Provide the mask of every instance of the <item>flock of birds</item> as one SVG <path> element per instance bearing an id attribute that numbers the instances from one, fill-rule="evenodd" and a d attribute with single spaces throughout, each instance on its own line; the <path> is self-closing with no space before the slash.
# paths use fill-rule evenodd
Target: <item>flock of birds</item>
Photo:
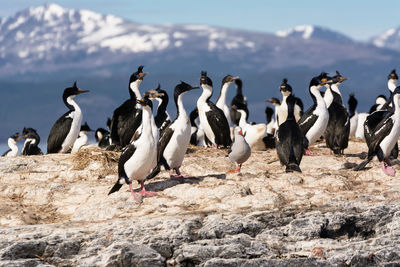
<path id="1" fill-rule="evenodd" d="M 396 85 L 398 77 L 394 69 L 388 77 L 389 98 L 381 95 L 376 98 L 376 104 L 372 106 L 369 113 L 356 113 L 357 101 L 353 94 L 348 101 L 349 109 L 344 105 L 339 87 L 346 79 L 338 71 L 331 77 L 326 72 L 312 78 L 309 85 L 309 92 L 314 104 L 304 113 L 302 100 L 293 95 L 292 87 L 285 78 L 279 88 L 283 99 L 272 98 L 266 101 L 274 105 L 275 111 L 268 106 L 265 111 L 267 123 L 248 123 L 249 113 L 240 78 L 228 75 L 223 78 L 219 97 L 215 105 L 210 99 L 213 93 L 213 83 L 205 71 L 201 72 L 200 86 L 193 86 L 182 81 L 174 89 L 174 100 L 177 111 L 176 117 L 172 122 L 167 110 L 169 96 L 159 85 L 156 89 L 145 92 L 142 98 L 139 87 L 147 73 L 143 73 L 143 66 L 139 66 L 137 70 L 130 76 L 129 85 L 130 98 L 117 108 L 113 113 L 112 119 L 107 120 L 108 130 L 101 128 L 97 129 L 95 135 L 98 146 L 110 150 L 122 151 L 118 165 L 118 179 L 108 194 L 118 191 L 124 183 L 128 184 L 134 199 L 138 199 L 139 195 L 152 196 L 156 193 L 145 190 L 144 182 L 156 176 L 163 169 L 168 170 L 171 178 L 183 178 L 180 169 L 189 144 L 214 148 L 229 148 L 228 157 L 235 164 L 236 168 L 227 172 L 240 172 L 241 165 L 250 157 L 252 149 L 266 149 L 275 148 L 281 164 L 285 166 L 287 172 L 301 172 L 300 165 L 303 155 L 315 155 L 308 147 L 323 137 L 332 154 L 342 155 L 348 146 L 349 136 L 364 139 L 368 146 L 368 157 L 353 170 L 363 170 L 375 155 L 381 163 L 384 173 L 391 176 L 396 174 L 390 161 L 398 156 L 398 140 L 400 133 L 400 87 Z M 75 81 L 74 86 L 64 89 L 63 100 L 69 110 L 56 121 L 51 130 L 47 142 L 47 153 L 73 153 L 88 144 L 88 132 L 92 131 L 86 123 L 82 125 L 82 111 L 74 99 L 78 95 L 89 91 L 78 88 Z M 22 132 L 13 135 L 7 140 L 10 148 L 3 156 L 18 156 L 17 140 L 25 139 L 22 155 L 38 155 L 43 154 L 38 145 L 41 139 L 34 128 L 24 128 Z M 188 115 L 183 104 L 183 95 L 201 87 L 202 93 L 197 101 L 197 108 Z M 226 102 L 227 90 L 232 83 L 236 84 L 237 91 L 230 106 Z M 141 190 L 136 193 L 132 187 L 132 180 L 137 180 L 141 185 Z M 156 116 L 153 116 L 153 100 L 158 102 Z M 325 92 L 321 92 L 322 87 L 326 88 Z"/>

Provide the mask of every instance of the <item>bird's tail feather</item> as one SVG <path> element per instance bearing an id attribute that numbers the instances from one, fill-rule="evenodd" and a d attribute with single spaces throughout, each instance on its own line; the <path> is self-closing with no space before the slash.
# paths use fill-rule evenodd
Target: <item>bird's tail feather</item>
<path id="1" fill-rule="evenodd" d="M 352 170 L 356 171 L 359 171 L 364 169 L 368 163 L 372 160 L 373 156 L 368 156 L 368 158 L 362 162 Z"/>
<path id="2" fill-rule="evenodd" d="M 108 194 L 109 195 L 115 192 L 119 191 L 122 186 L 123 185 L 119 183 L 119 179 L 111 189 Z"/>

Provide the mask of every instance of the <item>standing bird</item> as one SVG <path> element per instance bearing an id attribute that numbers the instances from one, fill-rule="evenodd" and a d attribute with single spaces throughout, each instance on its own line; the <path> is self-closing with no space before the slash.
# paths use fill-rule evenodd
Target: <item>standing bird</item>
<path id="1" fill-rule="evenodd" d="M 247 102 L 246 98 L 243 94 L 242 88 L 243 84 L 241 79 L 235 79 L 235 84 L 237 88 L 236 94 L 232 100 L 231 103 L 230 113 L 231 119 L 234 125 L 239 125 L 240 115 L 235 108 L 231 108 L 241 106 L 246 113 L 246 120 L 248 119 L 249 115 L 249 111 L 247 107 Z"/>
<path id="2" fill-rule="evenodd" d="M 320 90 L 327 80 L 326 73 L 321 73 L 320 75 L 312 78 L 309 85 L 309 92 L 311 96 L 313 101 L 313 105 L 305 112 L 298 122 L 298 123 L 303 134 L 305 136 L 304 145 L 306 155 L 315 155 L 308 149 L 309 145 L 311 145 L 322 136 L 326 129 L 328 122 L 329 118 L 329 114 L 324 100 L 320 93 Z"/>
<path id="3" fill-rule="evenodd" d="M 87 146 L 88 144 L 88 135 L 87 135 L 89 131 L 92 131 L 86 121 L 85 124 L 82 125 L 80 129 L 79 135 L 78 137 L 74 143 L 72 150 L 72 152 L 77 152 L 83 146 Z"/>
<path id="4" fill-rule="evenodd" d="M 43 153 L 39 147 L 38 146 L 40 142 L 40 138 L 35 129 L 31 128 L 25 128 L 25 126 L 21 134 L 25 139 L 24 146 L 22 151 L 22 155 L 43 155 Z"/>
<path id="5" fill-rule="evenodd" d="M 376 97 L 375 104 L 372 106 L 371 107 L 369 111 L 369 114 L 372 114 L 373 112 L 381 110 L 384 106 L 388 100 L 385 95 L 380 95 Z"/>
<path id="6" fill-rule="evenodd" d="M 303 135 L 298 124 L 297 124 L 294 113 L 295 109 L 296 100 L 293 95 L 289 94 L 285 99 L 286 105 L 280 108 L 286 109 L 286 113 L 285 120 L 281 122 L 277 131 L 276 136 L 276 148 L 279 159 L 282 165 L 286 165 L 286 172 L 291 172 L 295 171 L 302 172 L 299 166 L 304 152 L 303 143 L 304 136 Z"/>
<path id="7" fill-rule="evenodd" d="M 228 156 L 231 161 L 235 164 L 236 168 L 237 169 L 229 170 L 228 173 L 231 173 L 240 172 L 242 164 L 246 161 L 247 161 L 251 154 L 251 149 L 249 145 L 244 138 L 242 130 L 240 126 L 236 126 L 234 129 L 234 142 L 233 142 L 231 147 L 228 152 Z"/>
<path id="8" fill-rule="evenodd" d="M 358 113 L 356 109 L 357 107 L 358 102 L 354 95 L 355 94 L 350 94 L 349 97 L 348 101 L 350 124 L 350 131 L 349 136 L 351 137 L 355 137 L 358 123 Z"/>
<path id="9" fill-rule="evenodd" d="M 141 106 L 136 104 L 136 100 L 142 98 L 139 89 L 140 84 L 142 83 L 143 79 L 148 73 L 142 73 L 143 66 L 139 66 L 137 71 L 133 73 L 130 77 L 129 84 L 129 89 L 130 99 L 126 100 L 124 103 L 114 110 L 113 115 L 111 122 L 110 129 L 110 133 L 112 144 L 113 145 L 120 148 L 125 146 L 129 144 L 134 134 L 141 124 Z M 112 150 L 113 147 L 107 149 Z"/>
<path id="10" fill-rule="evenodd" d="M 325 131 L 324 135 L 327 147 L 330 148 L 333 153 L 337 155 L 342 155 L 344 150 L 344 149 L 348 147 L 348 143 L 350 131 L 350 119 L 346 107 L 343 105 L 341 93 L 340 94 L 339 85 L 344 81 L 349 79 L 344 77 L 336 70 L 336 74 L 332 79 L 332 81 L 326 84 L 327 89 L 324 96 L 324 99 L 328 108 L 329 116 L 328 124 Z"/>
<path id="11" fill-rule="evenodd" d="M 223 78 L 221 86 L 220 94 L 217 100 L 216 105 L 217 107 L 223 111 L 227 119 L 229 125 L 231 125 L 232 120 L 231 119 L 230 112 L 230 108 L 227 106 L 226 101 L 227 90 L 228 90 L 230 84 L 240 78 L 238 77 L 234 77 L 230 75 L 227 75 Z"/>
<path id="12" fill-rule="evenodd" d="M 138 137 L 125 147 L 120 157 L 118 164 L 118 179 L 114 186 L 111 189 L 108 194 L 111 194 L 119 190 L 124 182 L 128 184 L 132 195 L 135 200 L 139 200 L 138 194 L 134 192 L 132 186 L 132 181 L 137 179 L 141 184 L 141 190 L 137 193 L 144 196 L 153 196 L 157 193 L 149 191 L 146 191 L 144 184 L 144 180 L 155 166 L 154 164 L 157 159 L 157 140 L 154 139 L 152 130 L 151 121 L 153 117 L 152 110 L 152 101 L 147 97 L 137 101 L 142 107 L 142 130 Z"/>
<path id="13" fill-rule="evenodd" d="M 20 134 L 19 133 L 15 133 L 15 134 L 9 137 L 8 140 L 8 145 L 10 149 L 3 153 L 2 156 L 9 157 L 14 157 L 18 155 L 18 146 L 16 145 L 19 140 L 21 140 Z"/>
<path id="14" fill-rule="evenodd" d="M 388 114 L 392 112 L 394 108 L 392 104 L 393 102 L 393 95 L 398 79 L 398 77 L 395 70 L 391 70 L 393 71 L 388 75 L 388 82 L 387 82 L 390 95 L 389 99 L 386 102 L 378 111 L 378 109 L 367 117 L 364 124 L 364 133 L 366 136 L 368 132 L 371 133 L 375 131 L 375 129 L 380 122 L 386 118 Z M 398 144 L 396 141 L 396 145 L 393 148 L 393 150 L 390 157 L 393 159 L 397 159 L 398 155 Z M 365 136 L 366 139 L 370 137 Z"/>
<path id="15" fill-rule="evenodd" d="M 219 147 L 227 147 L 231 145 L 232 141 L 230 135 L 230 128 L 224 112 L 220 109 L 213 103 L 210 100 L 213 91 L 212 83 L 211 79 L 207 76 L 207 72 L 204 71 L 201 73 L 200 84 L 203 90 L 203 91 L 197 102 L 197 107 L 200 121 L 200 125 L 204 131 L 205 135 L 205 139 L 208 146 Z"/>
<path id="16" fill-rule="evenodd" d="M 147 91 L 151 94 L 156 95 L 158 96 L 154 99 L 158 101 L 158 105 L 156 115 L 154 119 L 155 119 L 155 123 L 161 135 L 166 128 L 171 122 L 170 117 L 166 109 L 169 101 L 169 99 L 168 95 L 166 91 L 161 89 L 159 84 L 157 88 L 153 90 L 149 91 Z M 156 91 L 159 94 L 155 94 Z"/>
<path id="17" fill-rule="evenodd" d="M 89 90 L 83 90 L 77 87 L 76 81 L 73 86 L 65 89 L 63 95 L 63 100 L 65 104 L 70 110 L 67 112 L 58 119 L 53 126 L 48 137 L 47 144 L 47 153 L 65 153 L 71 150 L 73 145 L 79 134 L 80 129 L 82 120 L 82 112 L 78 104 L 74 101 L 74 97 L 82 93 L 89 92 Z"/>
<path id="18" fill-rule="evenodd" d="M 385 174 L 391 176 L 395 176 L 395 171 L 389 159 L 392 151 L 396 144 L 400 134 L 400 87 L 397 87 L 393 92 L 392 103 L 393 109 L 387 112 L 386 116 L 384 118 L 372 131 L 366 130 L 365 134 L 366 140 L 368 147 L 368 158 L 358 165 L 354 170 L 358 171 L 364 169 L 365 167 L 373 158 L 376 155 L 381 163 L 382 168 Z"/>
<path id="19" fill-rule="evenodd" d="M 191 134 L 191 125 L 185 109 L 183 105 L 183 101 L 182 99 L 185 94 L 191 90 L 200 88 L 198 87 L 194 87 L 182 81 L 174 88 L 174 99 L 177 110 L 177 115 L 173 122 L 165 129 L 158 143 L 158 157 L 157 155 L 158 162 L 157 166 L 148 177 L 148 179 L 155 177 L 160 171 L 161 166 L 168 170 L 171 178 L 181 178 L 180 168 L 182 164 L 188 146 L 190 142 Z M 172 175 L 174 169 L 177 175 L 177 176 Z"/>
<path id="20" fill-rule="evenodd" d="M 111 145 L 110 132 L 107 130 L 103 128 L 98 128 L 95 132 L 95 138 L 97 143 L 99 147 L 104 148 L 105 148 Z"/>

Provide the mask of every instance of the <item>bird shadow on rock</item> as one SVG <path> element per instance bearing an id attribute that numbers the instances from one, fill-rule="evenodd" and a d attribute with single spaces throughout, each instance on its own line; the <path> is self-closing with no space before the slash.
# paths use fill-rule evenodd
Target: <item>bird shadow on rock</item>
<path id="1" fill-rule="evenodd" d="M 367 157 L 367 152 L 362 152 L 360 153 L 355 154 L 349 153 L 350 154 L 345 154 L 346 157 L 357 157 L 361 159 L 366 159 Z"/>
<path id="2" fill-rule="evenodd" d="M 205 178 L 210 177 L 208 178 L 224 179 L 226 178 L 226 174 L 210 174 L 208 175 L 192 177 L 169 179 L 161 181 L 152 182 L 147 184 L 146 187 L 147 190 L 156 192 L 163 191 L 166 189 L 171 188 L 179 184 L 198 184 L 204 180 Z M 136 192 L 140 191 L 140 187 L 139 189 L 133 190 Z"/>

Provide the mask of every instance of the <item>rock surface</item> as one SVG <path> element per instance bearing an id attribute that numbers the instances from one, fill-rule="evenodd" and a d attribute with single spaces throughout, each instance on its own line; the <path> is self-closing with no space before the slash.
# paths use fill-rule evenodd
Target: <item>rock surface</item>
<path id="1" fill-rule="evenodd" d="M 162 172 L 156 179 L 145 182 L 148 190 L 158 191 L 157 197 L 143 198 L 140 203 L 134 201 L 125 184 L 119 192 L 106 196 L 116 179 L 118 153 L 89 148 L 72 155 L 53 155 L 7 158 L 0 158 L 0 266 L 260 266 L 395 266 L 400 264 L 400 185 L 399 174 L 394 177 L 385 177 L 377 161 L 371 162 L 367 171 L 355 172 L 347 168 L 361 161 L 362 152 L 367 150 L 364 143 L 352 141 L 344 157 L 333 157 L 322 144 L 315 145 L 312 150 L 322 155 L 313 157 L 304 157 L 301 166 L 303 173 L 285 173 L 278 160 L 275 151 L 254 151 L 248 161 L 243 165 L 241 174 L 224 174 L 231 166 L 224 150 L 210 150 L 191 147 L 183 163 L 182 172 L 195 178 L 170 180 L 167 172 Z"/>

